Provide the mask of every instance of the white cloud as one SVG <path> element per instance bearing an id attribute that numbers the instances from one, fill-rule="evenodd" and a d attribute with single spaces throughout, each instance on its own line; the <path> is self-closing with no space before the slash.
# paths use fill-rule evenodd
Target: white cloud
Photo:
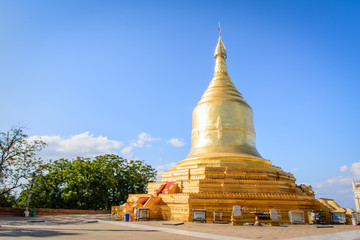
<path id="1" fill-rule="evenodd" d="M 356 162 L 352 164 L 351 167 L 350 171 L 357 177 L 360 177 L 360 162 Z"/>
<path id="2" fill-rule="evenodd" d="M 129 145 L 125 147 L 121 150 L 121 152 L 125 158 L 131 158 L 133 155 L 133 149 L 136 148 L 141 148 L 145 146 L 146 147 L 151 147 L 151 145 L 150 144 L 146 144 L 147 142 L 158 141 L 161 139 L 153 137 L 146 133 L 143 132 L 138 135 L 138 138 L 139 139 L 130 141 Z"/>
<path id="3" fill-rule="evenodd" d="M 174 138 L 173 138 L 168 141 L 166 142 L 169 144 L 170 144 L 175 147 L 182 147 L 186 144 L 185 143 L 184 139 Z"/>
<path id="4" fill-rule="evenodd" d="M 326 183 L 327 182 L 329 184 L 337 185 L 342 186 L 347 186 L 351 185 L 351 179 L 353 178 L 349 177 L 341 176 L 337 176 L 332 178 L 327 179 Z"/>
<path id="5" fill-rule="evenodd" d="M 154 168 L 158 171 L 166 171 L 171 168 L 176 166 L 177 164 L 177 162 L 169 162 L 171 163 L 167 163 L 164 165 L 159 165 Z"/>
<path id="6" fill-rule="evenodd" d="M 70 158 L 74 158 L 78 156 L 87 157 L 92 157 L 98 155 L 110 153 L 115 153 L 114 150 L 118 149 L 124 144 L 120 141 L 110 140 L 106 137 L 102 136 L 94 137 L 94 135 L 88 132 L 84 132 L 76 135 L 71 136 L 68 138 L 64 138 L 60 136 L 33 136 L 29 137 L 29 141 L 41 138 L 47 145 L 45 149 L 41 151 L 38 155 L 43 158 L 47 159 Z"/>
<path id="7" fill-rule="evenodd" d="M 161 139 L 159 138 L 155 138 L 146 133 L 143 132 L 138 135 L 138 139 L 135 141 L 131 141 L 130 144 L 132 147 L 136 147 L 140 148 L 144 146 L 145 142 L 158 141 Z M 152 146 L 149 144 L 147 144 L 147 147 Z"/>
<path id="8" fill-rule="evenodd" d="M 340 170 L 341 172 L 345 172 L 349 170 L 349 167 L 346 165 L 342 166 L 341 165 Z"/>
<path id="9" fill-rule="evenodd" d="M 163 171 L 166 171 L 173 167 L 175 167 L 177 164 L 177 162 L 171 162 L 169 163 L 164 164 L 166 165 L 161 165 L 155 166 L 155 168 L 157 172 L 157 181 L 160 181 L 160 177 L 161 177 Z"/>
<path id="10" fill-rule="evenodd" d="M 322 182 L 316 183 L 315 182 L 314 187 L 320 189 L 325 188 L 342 187 L 347 186 L 351 186 L 352 179 L 351 177 L 339 176 L 334 176 L 336 177 L 329 178 Z"/>
<path id="11" fill-rule="evenodd" d="M 121 152 L 124 156 L 126 158 L 131 158 L 133 155 L 132 149 L 134 149 L 130 146 L 127 146 L 121 150 Z"/>
<path id="12" fill-rule="evenodd" d="M 316 196 L 316 198 L 330 198 L 335 200 L 341 207 L 348 208 L 354 208 L 354 203 L 353 198 L 354 196 L 352 190 L 352 177 L 346 176 L 336 176 L 327 179 L 321 182 L 318 182 L 314 184 L 313 185 Z"/>
<path id="13" fill-rule="evenodd" d="M 353 163 L 352 163 L 351 167 L 349 167 L 346 165 L 341 166 L 340 169 L 341 172 L 349 172 L 353 173 L 355 177 L 360 177 L 360 162 L 355 162 Z"/>
<path id="14" fill-rule="evenodd" d="M 332 198 L 340 204 L 340 206 L 347 208 L 348 207 L 353 208 L 355 207 L 353 197 L 354 199 L 354 195 L 352 189 L 352 179 L 355 178 L 360 177 L 360 162 L 353 162 L 350 167 L 346 165 L 341 166 L 339 170 L 342 172 L 347 173 L 349 176 L 337 176 L 331 177 L 323 181 L 313 184 L 314 188 L 317 198 L 323 197 L 328 198 Z M 353 173 L 349 175 L 348 173 Z"/>

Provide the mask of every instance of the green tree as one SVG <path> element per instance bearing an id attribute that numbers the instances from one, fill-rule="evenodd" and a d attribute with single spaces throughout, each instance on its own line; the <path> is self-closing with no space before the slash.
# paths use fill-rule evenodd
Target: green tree
<path id="1" fill-rule="evenodd" d="M 98 156 L 93 159 L 79 157 L 71 161 L 66 159 L 61 159 L 48 163 L 43 166 L 46 173 L 37 177 L 34 184 L 30 206 L 34 207 L 51 208 L 82 209 L 109 209 L 113 206 L 125 202 L 129 193 L 146 193 L 147 182 L 155 180 L 156 172 L 151 166 L 146 164 L 142 161 L 127 160 L 122 158 L 117 155 L 108 154 Z M 29 189 L 25 189 L 21 194 L 18 201 L 19 206 L 25 206 Z"/>
<path id="2" fill-rule="evenodd" d="M 8 193 L 0 195 L 0 206 L 3 207 L 12 207 L 16 202 L 15 196 L 10 194 L 11 193 Z"/>
<path id="3" fill-rule="evenodd" d="M 40 167 L 43 162 L 41 159 L 36 157 L 36 153 L 44 148 L 46 144 L 40 140 L 29 141 L 22 127 L 16 127 L 7 132 L 0 132 L 0 196 L 6 198 L 10 196 L 11 192 L 15 189 L 28 185 L 28 180 L 32 177 L 34 173 L 41 171 Z"/>

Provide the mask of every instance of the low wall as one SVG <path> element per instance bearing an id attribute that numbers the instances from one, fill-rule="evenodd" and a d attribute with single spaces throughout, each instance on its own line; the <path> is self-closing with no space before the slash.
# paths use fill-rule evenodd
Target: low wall
<path id="1" fill-rule="evenodd" d="M 30 208 L 29 211 L 32 210 L 36 210 L 36 214 L 37 216 L 42 215 L 54 215 L 73 214 L 110 214 L 111 210 L 87 210 L 67 209 L 54 209 L 34 208 Z M 0 216 L 24 216 L 24 214 L 25 208 L 0 208 Z"/>

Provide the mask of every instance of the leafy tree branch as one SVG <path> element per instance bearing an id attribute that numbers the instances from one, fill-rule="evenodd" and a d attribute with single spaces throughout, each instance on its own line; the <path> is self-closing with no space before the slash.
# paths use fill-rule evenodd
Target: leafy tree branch
<path id="1" fill-rule="evenodd" d="M 6 132 L 0 132 L 0 196 L 9 194 L 13 190 L 25 186 L 29 178 L 31 178 L 32 174 L 41 171 L 41 166 L 43 163 L 42 159 L 36 157 L 36 153 L 42 150 L 47 144 L 41 140 L 37 140 L 29 141 L 22 127 L 15 127 Z"/>

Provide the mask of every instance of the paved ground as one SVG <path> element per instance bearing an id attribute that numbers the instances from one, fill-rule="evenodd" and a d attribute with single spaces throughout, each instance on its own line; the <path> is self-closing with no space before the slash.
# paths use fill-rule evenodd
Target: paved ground
<path id="1" fill-rule="evenodd" d="M 186 222 L 181 225 L 172 225 L 180 222 L 164 221 L 119 222 L 111 220 L 109 215 L 64 215 L 60 216 L 41 216 L 33 218 L 13 217 L 0 217 L 0 239 L 13 239 L 17 238 L 26 239 L 42 238 L 47 239 L 99 239 L 103 240 L 120 239 L 144 240 L 159 239 L 180 240 L 189 239 L 197 240 L 204 239 L 235 240 L 262 239 L 260 240 L 275 239 L 312 240 L 351 240 L 360 240 L 360 226 L 342 225 L 334 225 L 333 228 L 318 228 L 312 225 L 287 225 L 279 227 L 274 227 L 266 225 L 260 227 L 250 226 L 233 226 L 229 224 L 198 223 Z"/>

